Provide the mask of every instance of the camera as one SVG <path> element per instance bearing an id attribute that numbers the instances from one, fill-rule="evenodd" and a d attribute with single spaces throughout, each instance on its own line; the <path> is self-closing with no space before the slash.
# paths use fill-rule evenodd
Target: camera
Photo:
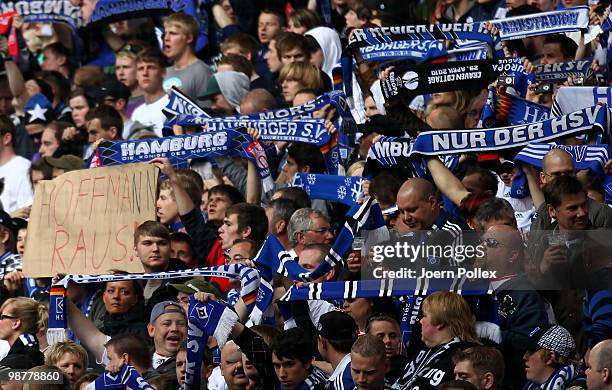
<path id="1" fill-rule="evenodd" d="M 554 84 L 538 84 L 535 91 L 537 95 L 538 94 L 552 94 L 554 89 Z"/>
<path id="2" fill-rule="evenodd" d="M 510 86 L 514 86 L 514 77 L 512 76 L 499 76 L 497 80 L 497 85 L 499 86 L 503 86 L 507 87 Z"/>

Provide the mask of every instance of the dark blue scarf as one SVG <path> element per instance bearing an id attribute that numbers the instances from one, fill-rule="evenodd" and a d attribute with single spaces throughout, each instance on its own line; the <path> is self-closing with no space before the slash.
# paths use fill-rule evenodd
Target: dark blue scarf
<path id="1" fill-rule="evenodd" d="M 497 121 L 506 122 L 511 125 L 523 125 L 546 120 L 552 117 L 549 108 L 516 96 L 504 93 L 498 93 L 494 87 L 489 90 L 489 95 L 481 114 L 481 120 L 484 127 L 492 127 Z"/>

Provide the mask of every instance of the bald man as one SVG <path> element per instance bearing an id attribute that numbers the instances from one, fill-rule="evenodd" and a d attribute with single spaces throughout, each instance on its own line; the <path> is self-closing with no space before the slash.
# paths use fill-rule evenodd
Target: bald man
<path id="1" fill-rule="evenodd" d="M 501 345 L 506 364 L 504 379 L 504 387 L 519 388 L 524 384 L 524 366 L 522 357 L 525 353 L 519 335 L 524 334 L 529 334 L 530 330 L 541 324 L 549 323 L 543 298 L 539 295 L 523 271 L 525 255 L 523 242 L 520 233 L 515 227 L 502 224 L 490 226 L 482 237 L 482 247 L 485 256 L 477 258 L 475 266 L 484 270 L 496 272 L 495 279 L 491 286 L 498 302 L 503 302 L 498 307 L 499 328 L 502 340 Z"/>
<path id="2" fill-rule="evenodd" d="M 588 390 L 612 390 L 612 339 L 608 339 L 600 342 L 593 347 L 588 355 L 586 375 L 587 379 L 586 380 Z"/>
<path id="3" fill-rule="evenodd" d="M 455 247 L 463 242 L 462 230 L 468 228 L 463 223 L 453 220 L 441 206 L 439 195 L 433 184 L 423 178 L 410 178 L 402 185 L 397 196 L 397 204 L 400 217 L 405 224 L 411 240 L 417 240 L 416 245 L 451 245 Z M 442 267 L 449 265 L 455 266 L 458 264 L 452 259 L 433 256 L 422 256 L 427 263 L 435 268 Z"/>

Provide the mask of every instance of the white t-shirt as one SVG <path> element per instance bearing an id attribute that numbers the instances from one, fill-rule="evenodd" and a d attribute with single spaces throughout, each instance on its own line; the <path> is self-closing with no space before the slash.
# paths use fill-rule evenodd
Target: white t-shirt
<path id="1" fill-rule="evenodd" d="M 160 137 L 162 137 L 162 130 L 166 117 L 161 110 L 165 108 L 169 101 L 168 97 L 165 93 L 163 96 L 153 103 L 144 103 L 137 107 L 132 114 L 131 120 L 140 122 L 143 126 L 152 126 L 154 132 Z"/>
<path id="2" fill-rule="evenodd" d="M 30 161 L 20 156 L 16 156 L 0 167 L 0 178 L 4 178 L 4 189 L 0 197 L 3 208 L 7 213 L 11 213 L 17 209 L 28 206 L 32 204 L 33 194 L 31 183 L 29 179 L 29 170 L 31 165 Z"/>

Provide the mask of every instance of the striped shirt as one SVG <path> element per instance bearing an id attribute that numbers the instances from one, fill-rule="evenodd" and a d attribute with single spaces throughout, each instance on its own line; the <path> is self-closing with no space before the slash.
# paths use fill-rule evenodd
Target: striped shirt
<path id="1" fill-rule="evenodd" d="M 348 390 L 352 389 L 354 385 L 351 374 L 351 369 L 350 365 L 351 361 L 351 356 L 349 352 L 340 362 L 332 374 L 329 378 L 326 385 L 325 390 Z"/>

